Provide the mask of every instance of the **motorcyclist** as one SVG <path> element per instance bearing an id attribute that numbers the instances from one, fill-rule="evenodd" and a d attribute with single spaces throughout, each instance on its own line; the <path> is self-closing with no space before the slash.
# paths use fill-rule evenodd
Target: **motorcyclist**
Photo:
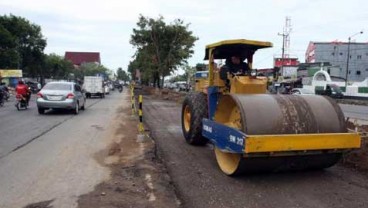
<path id="1" fill-rule="evenodd" d="M 2 82 L 0 84 L 0 94 L 2 94 L 4 100 L 8 100 L 9 96 L 9 90 L 7 86 L 6 87 L 6 83 Z"/>
<path id="2" fill-rule="evenodd" d="M 19 79 L 18 84 L 16 87 L 16 93 L 17 95 L 21 95 L 26 99 L 27 107 L 29 104 L 30 96 L 31 92 L 28 86 L 21 80 L 20 81 Z"/>
<path id="3" fill-rule="evenodd" d="M 1 84 L 0 86 L 0 105 L 1 107 L 4 102 L 5 96 L 5 90 Z"/>
<path id="4" fill-rule="evenodd" d="M 123 91 L 123 85 L 119 83 L 118 87 L 117 87 L 120 93 L 121 92 Z"/>

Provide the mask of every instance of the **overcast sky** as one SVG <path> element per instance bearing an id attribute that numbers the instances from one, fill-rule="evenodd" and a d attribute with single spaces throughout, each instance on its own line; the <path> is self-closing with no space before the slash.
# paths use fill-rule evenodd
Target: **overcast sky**
<path id="1" fill-rule="evenodd" d="M 364 29 L 364 34 L 356 36 L 352 39 L 361 42 L 368 42 L 368 2 L 364 0 L 265 0 L 252 1 L 242 0 L 237 1 L 203 0 L 131 0 L 127 1 L 119 0 L 106 0 L 102 1 L 80 0 L 0 0 L 0 15 L 11 14 L 24 17 L 32 22 L 41 26 L 43 35 L 47 38 L 47 46 L 45 52 L 64 55 L 65 51 L 83 51 L 100 52 L 102 64 L 114 70 L 119 67 L 126 68 L 134 53 L 134 49 L 129 43 L 130 36 L 140 14 L 150 17 L 164 16 L 167 23 L 178 17 L 191 24 L 189 28 L 199 39 L 195 44 L 195 52 L 189 60 L 189 64 L 203 63 L 205 45 L 227 39 L 239 38 L 269 41 L 275 44 L 273 48 L 260 50 L 256 55 L 254 61 L 254 68 L 267 68 L 272 67 L 273 56 L 281 54 L 282 37 L 277 34 L 283 31 L 286 16 L 290 16 L 292 26 L 290 52 L 290 56 L 296 56 L 304 63 L 304 55 L 309 41 L 347 41 L 348 37 Z"/>

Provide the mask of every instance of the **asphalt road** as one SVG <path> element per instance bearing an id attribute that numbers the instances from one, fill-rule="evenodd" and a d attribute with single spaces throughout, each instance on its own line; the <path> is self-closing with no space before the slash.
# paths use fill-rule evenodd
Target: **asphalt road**
<path id="1" fill-rule="evenodd" d="M 109 178 L 110 170 L 97 162 L 94 158 L 110 144 L 113 137 L 109 137 L 109 128 L 113 124 L 117 109 L 123 105 L 125 95 L 115 92 L 103 99 L 87 99 L 86 111 L 80 111 L 79 116 L 63 111 L 52 111 L 42 115 L 38 114 L 35 102 L 31 101 L 29 110 L 17 111 L 12 101 L 6 103 L 4 107 L 0 108 L 0 208 L 15 207 L 23 207 L 29 204 L 40 202 L 50 203 L 51 206 L 72 208 L 77 206 L 77 200 L 79 195 L 92 191 L 95 185 Z"/>
<path id="2" fill-rule="evenodd" d="M 319 207 L 341 208 L 346 207 L 368 207 L 368 175 L 361 173 L 339 165 L 321 171 L 317 171 L 271 174 L 254 175 L 238 177 L 229 177 L 223 174 L 218 167 L 215 158 L 213 148 L 210 144 L 204 147 L 197 147 L 188 145 L 182 136 L 180 120 L 181 108 L 180 104 L 173 102 L 146 99 L 144 105 L 144 120 L 150 128 L 152 135 L 155 139 L 158 151 L 164 161 L 171 176 L 179 197 L 182 201 L 184 207 L 210 207 L 214 208 L 221 207 L 250 207 L 254 208 L 261 207 L 308 207 L 312 208 Z"/>
<path id="3" fill-rule="evenodd" d="M 343 104 L 339 104 L 341 108 L 344 113 L 345 117 L 361 119 L 366 120 L 368 120 L 368 106 L 353 105 Z"/>

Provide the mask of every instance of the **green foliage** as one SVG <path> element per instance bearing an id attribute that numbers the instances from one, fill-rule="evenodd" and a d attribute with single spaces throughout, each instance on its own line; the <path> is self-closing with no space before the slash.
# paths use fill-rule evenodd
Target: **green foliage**
<path id="1" fill-rule="evenodd" d="M 67 79 L 69 78 L 71 73 L 73 73 L 74 66 L 73 65 L 70 61 L 64 59 L 64 57 L 55 54 L 45 55 L 45 62 L 42 75 L 48 78 L 63 79 Z"/>
<path id="2" fill-rule="evenodd" d="M 125 72 L 122 68 L 118 68 L 117 73 L 117 78 L 120 80 L 125 81 L 129 81 L 130 79 L 126 71 Z"/>
<path id="3" fill-rule="evenodd" d="M 43 52 L 46 46 L 46 40 L 43 36 L 41 32 L 41 27 L 37 25 L 30 22 L 24 18 L 11 15 L 0 16 L 0 39 L 5 42 L 4 45 L 1 45 L 1 49 L 5 48 L 7 50 L 0 52 L 0 65 L 4 66 L 7 68 L 19 68 L 23 69 L 23 73 L 29 76 L 36 76 L 42 74 L 42 67 L 44 59 L 44 54 Z"/>
<path id="4" fill-rule="evenodd" d="M 111 70 L 110 70 L 102 65 L 101 65 L 94 63 L 84 63 L 78 68 L 74 70 L 75 79 L 76 78 L 82 80 L 83 80 L 84 76 L 94 76 L 97 74 L 104 74 L 107 76 L 108 76 L 112 73 Z"/>
<path id="5" fill-rule="evenodd" d="M 18 53 L 17 49 L 17 45 L 15 39 L 9 31 L 2 25 L 0 25 L 0 68 L 3 69 L 17 68 L 20 60 L 20 56 Z"/>
<path id="6" fill-rule="evenodd" d="M 184 74 L 179 75 L 175 76 L 170 79 L 170 82 L 185 81 L 189 83 L 192 83 L 190 82 L 194 81 L 194 76 L 196 71 L 196 67 L 190 67 L 189 65 L 185 65 L 183 69 L 184 69 Z"/>
<path id="7" fill-rule="evenodd" d="M 140 69 L 142 76 L 142 81 L 148 81 L 152 79 L 156 82 L 155 80 L 160 79 L 160 75 L 163 81 L 165 76 L 169 75 L 179 67 L 186 63 L 186 61 L 193 53 L 192 47 L 197 39 L 189 29 L 188 30 L 189 25 L 184 23 L 181 19 L 175 19 L 171 24 L 166 24 L 162 16 L 156 19 L 145 17 L 140 15 L 139 20 L 137 23 L 137 28 L 133 29 L 130 42 L 137 50 L 133 61 L 129 64 L 128 69 L 130 73 L 134 74 L 135 69 Z"/>

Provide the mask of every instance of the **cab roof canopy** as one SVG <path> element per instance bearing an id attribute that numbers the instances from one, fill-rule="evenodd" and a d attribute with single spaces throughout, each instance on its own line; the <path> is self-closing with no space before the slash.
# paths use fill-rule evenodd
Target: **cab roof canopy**
<path id="1" fill-rule="evenodd" d="M 214 49 L 214 59 L 226 59 L 232 56 L 240 56 L 241 58 L 245 58 L 254 53 L 256 50 L 264 48 L 273 47 L 272 43 L 268 42 L 256 41 L 252 40 L 240 39 L 236 39 L 234 40 L 228 40 L 222 41 L 208 45 L 206 47 L 205 56 L 204 60 L 208 60 L 209 58 L 209 51 L 210 49 Z"/>

